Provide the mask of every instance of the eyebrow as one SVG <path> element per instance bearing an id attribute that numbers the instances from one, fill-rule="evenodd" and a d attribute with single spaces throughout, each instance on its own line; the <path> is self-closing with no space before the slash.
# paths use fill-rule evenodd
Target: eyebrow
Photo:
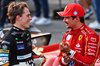
<path id="1" fill-rule="evenodd" d="M 71 16 L 67 17 L 64 18 L 70 18 Z"/>

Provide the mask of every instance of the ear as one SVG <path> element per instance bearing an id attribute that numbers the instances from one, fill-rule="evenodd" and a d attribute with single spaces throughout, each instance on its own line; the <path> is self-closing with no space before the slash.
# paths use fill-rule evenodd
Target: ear
<path id="1" fill-rule="evenodd" d="M 20 16 L 18 14 L 16 17 L 17 22 L 18 21 L 20 20 Z"/>

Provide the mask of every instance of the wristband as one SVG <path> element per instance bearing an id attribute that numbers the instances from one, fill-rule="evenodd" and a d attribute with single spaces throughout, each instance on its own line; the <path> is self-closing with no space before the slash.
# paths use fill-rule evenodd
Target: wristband
<path id="1" fill-rule="evenodd" d="M 73 57 L 76 52 L 72 50 L 66 54 L 71 58 Z"/>

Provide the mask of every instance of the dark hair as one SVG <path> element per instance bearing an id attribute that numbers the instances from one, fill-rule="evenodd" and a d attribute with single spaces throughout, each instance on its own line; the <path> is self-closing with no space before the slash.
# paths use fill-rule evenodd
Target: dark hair
<path id="1" fill-rule="evenodd" d="M 78 17 L 80 18 L 80 22 L 83 23 L 84 23 L 84 17 Z M 73 18 L 71 19 L 75 19 L 77 17 L 74 16 L 70 16 Z"/>
<path id="2" fill-rule="evenodd" d="M 28 8 L 29 9 L 28 5 L 24 2 L 18 2 L 20 3 L 16 2 L 11 2 L 8 7 L 8 11 L 7 14 L 9 19 L 12 24 L 15 24 L 16 16 L 18 15 L 22 16 L 24 7 Z"/>

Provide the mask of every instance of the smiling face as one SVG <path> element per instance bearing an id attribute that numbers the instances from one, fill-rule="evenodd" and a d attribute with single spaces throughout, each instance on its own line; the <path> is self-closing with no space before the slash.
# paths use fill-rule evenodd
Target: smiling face
<path id="1" fill-rule="evenodd" d="M 74 19 L 70 16 L 68 17 L 64 17 L 63 21 L 66 25 L 66 28 L 74 28 L 76 24 L 75 19 Z"/>
<path id="2" fill-rule="evenodd" d="M 32 20 L 31 16 L 30 15 L 29 9 L 25 7 L 23 10 L 23 12 L 22 16 L 19 17 L 20 28 L 23 29 L 29 28 L 29 24 L 30 20 Z"/>

